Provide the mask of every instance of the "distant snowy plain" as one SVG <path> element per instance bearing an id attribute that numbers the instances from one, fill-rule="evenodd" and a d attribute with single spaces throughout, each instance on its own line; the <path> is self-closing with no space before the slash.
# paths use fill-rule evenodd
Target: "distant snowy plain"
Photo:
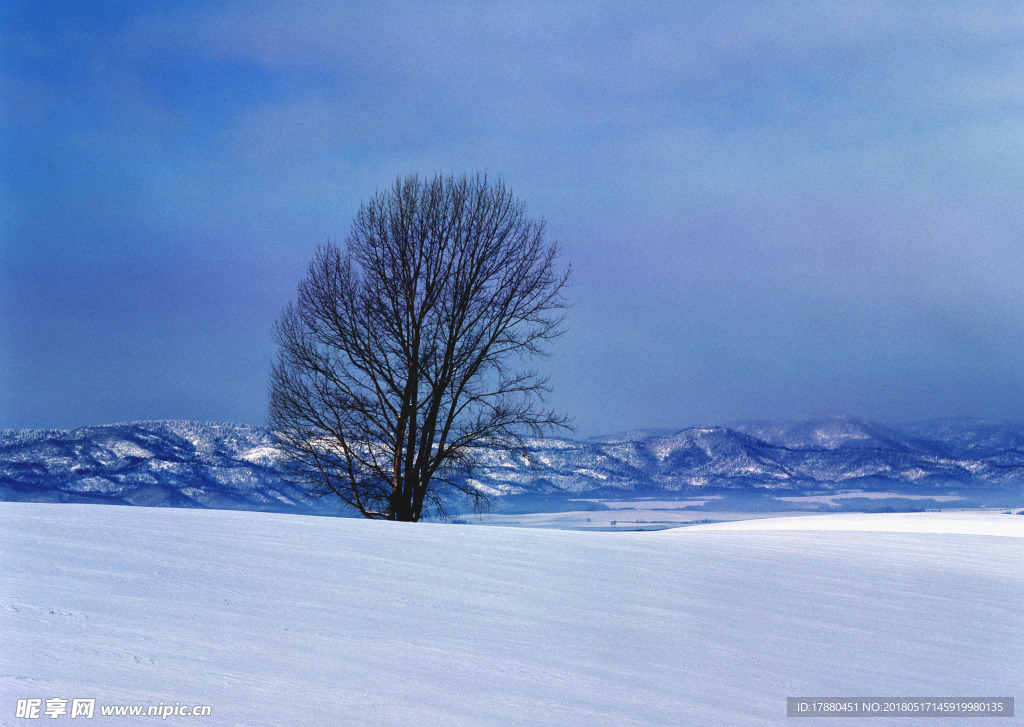
<path id="1" fill-rule="evenodd" d="M 60 724 L 331 725 L 786 725 L 786 696 L 1005 696 L 1024 697 L 1024 516 L 985 511 L 761 519 L 648 532 L 590 532 L 467 525 L 407 524 L 250 512 L 38 503 L 0 503 L 0 725 Z M 121 717 L 16 719 L 17 699 L 95 698 L 98 704 L 210 704 L 210 717 Z M 921 719 L 796 720 L 814 726 L 912 724 Z M 976 719 L 953 719 L 935 721 L 935 725 L 978 724 Z"/>

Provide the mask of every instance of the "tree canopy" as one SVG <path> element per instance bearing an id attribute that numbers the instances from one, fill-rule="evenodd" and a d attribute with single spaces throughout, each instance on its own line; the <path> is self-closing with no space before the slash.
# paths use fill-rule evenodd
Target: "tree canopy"
<path id="1" fill-rule="evenodd" d="M 307 485 L 312 496 L 333 495 L 366 517 L 416 522 L 428 513 L 444 515 L 446 502 L 461 493 L 478 506 L 485 497 L 472 483 L 472 471 L 484 450 L 496 448 L 528 455 L 527 439 L 569 423 L 546 404 L 547 380 L 527 363 L 548 353 L 547 345 L 561 334 L 569 269 L 559 268 L 557 243 L 545 241 L 545 222 L 528 217 L 524 206 L 502 182 L 481 176 L 421 178 L 415 175 L 400 179 L 359 208 L 343 248 L 331 242 L 319 246 L 299 287 L 297 300 L 286 308 L 274 330 L 279 353 L 271 373 L 269 419 L 284 457 L 282 463 L 289 476 Z"/>

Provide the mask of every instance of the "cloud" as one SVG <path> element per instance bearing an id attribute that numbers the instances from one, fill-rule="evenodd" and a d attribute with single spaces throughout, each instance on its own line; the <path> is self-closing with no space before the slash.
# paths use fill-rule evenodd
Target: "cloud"
<path id="1" fill-rule="evenodd" d="M 718 420 L 715 401 L 734 415 L 785 413 L 814 401 L 863 404 L 883 413 L 895 387 L 887 371 L 914 393 L 899 406 L 937 411 L 952 381 L 961 381 L 997 410 L 985 367 L 1024 389 L 1024 372 L 1012 363 L 1021 322 L 1023 206 L 1017 190 L 1024 166 L 1024 9 L 1009 2 L 864 2 L 702 3 L 398 3 L 243 2 L 130 5 L 97 19 L 82 10 L 5 27 L 1 88 L 27 103 L 3 117 L 6 253 L 35 268 L 54 261 L 146 266 L 168 261 L 203 276 L 230 260 L 241 278 L 257 285 L 264 268 L 243 261 L 279 255 L 297 270 L 316 242 L 343 236 L 358 202 L 402 173 L 482 171 L 503 175 L 534 213 L 545 216 L 577 269 L 574 352 L 563 365 L 573 382 L 620 383 L 629 396 L 605 392 L 608 412 L 592 412 L 594 430 L 662 424 L 685 406 L 641 396 L 649 381 L 684 381 L 695 391 L 690 421 Z M 662 422 L 642 420 L 653 406 L 666 407 Z M 829 378 L 848 382 L 841 394 L 830 390 Z M 645 364 L 650 377 L 628 381 Z"/>

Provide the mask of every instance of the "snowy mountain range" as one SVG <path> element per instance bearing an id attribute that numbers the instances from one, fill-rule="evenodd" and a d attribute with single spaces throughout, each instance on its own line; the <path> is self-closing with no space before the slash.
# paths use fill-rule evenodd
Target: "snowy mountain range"
<path id="1" fill-rule="evenodd" d="M 942 420 L 891 427 L 851 418 L 824 418 L 784 422 L 741 422 L 723 426 L 684 429 L 673 433 L 637 431 L 585 440 L 555 439 L 533 440 L 530 463 L 499 451 L 489 454 L 471 481 L 498 501 L 507 496 L 611 496 L 644 493 L 684 496 L 714 492 L 788 495 L 862 490 L 927 495 L 952 491 L 1024 493 L 1024 425 L 967 419 Z M 0 500 L 103 503 L 337 514 L 336 502 L 304 499 L 302 490 L 282 479 L 269 430 L 246 425 L 159 421 L 89 427 L 72 430 L 0 430 Z"/>
<path id="2" fill-rule="evenodd" d="M 269 430 L 251 426 L 173 421 L 151 421 L 80 428 L 72 430 L 0 430 L 0 500 L 109 503 L 114 504 L 296 512 L 336 512 L 329 502 L 305 500 L 302 490 L 282 479 L 275 463 L 276 453 Z"/>

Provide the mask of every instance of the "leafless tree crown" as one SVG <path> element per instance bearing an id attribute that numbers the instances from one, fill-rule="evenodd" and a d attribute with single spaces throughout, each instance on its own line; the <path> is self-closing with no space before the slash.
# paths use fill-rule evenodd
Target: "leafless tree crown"
<path id="1" fill-rule="evenodd" d="M 366 517 L 414 521 L 431 512 L 442 514 L 449 495 L 462 493 L 479 505 L 483 494 L 469 483 L 474 463 L 488 447 L 526 453 L 525 436 L 537 436 L 568 421 L 546 406 L 547 380 L 534 371 L 519 368 L 531 357 L 547 355 L 546 344 L 560 334 L 569 271 L 557 268 L 557 244 L 544 242 L 544 223 L 528 218 L 522 205 L 503 184 L 483 177 L 437 177 L 427 180 L 411 175 L 360 207 L 343 249 L 329 242 L 319 247 L 299 287 L 297 301 L 287 308 L 274 328 L 279 354 L 271 373 L 269 419 L 283 453 L 285 470 L 315 496 L 334 495 Z"/>

